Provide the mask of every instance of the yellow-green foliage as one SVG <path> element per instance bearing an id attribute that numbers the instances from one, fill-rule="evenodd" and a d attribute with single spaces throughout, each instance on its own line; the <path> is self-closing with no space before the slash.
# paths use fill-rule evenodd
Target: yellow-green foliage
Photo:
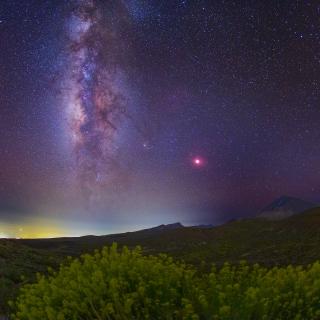
<path id="1" fill-rule="evenodd" d="M 15 319 L 45 320 L 96 319 L 169 319 L 172 317 L 183 318 L 193 314 L 193 296 L 197 296 L 194 286 L 194 271 L 187 268 L 183 265 L 176 265 L 171 258 L 165 256 L 153 257 L 146 257 L 142 255 L 139 248 L 132 251 L 125 248 L 120 252 L 114 244 L 111 248 L 104 248 L 101 253 L 97 252 L 93 255 L 84 255 L 81 261 L 76 259 L 68 266 L 63 266 L 58 273 L 48 278 L 39 277 L 37 284 L 25 286 L 17 302 L 17 311 Z"/>
<path id="2" fill-rule="evenodd" d="M 320 264 L 316 263 L 307 268 L 293 267 L 267 269 L 256 265 L 251 267 L 243 263 L 236 267 L 226 264 L 219 270 L 214 269 L 208 274 L 197 275 L 194 270 L 174 262 L 166 256 L 143 256 L 139 248 L 132 251 L 125 248 L 120 251 L 115 245 L 110 248 L 105 248 L 92 256 L 86 255 L 80 260 L 75 260 L 67 266 L 62 266 L 59 272 L 47 278 L 40 276 L 36 284 L 25 286 L 14 304 L 16 310 L 13 319 L 26 320 L 36 320 L 123 319 L 191 319 L 232 319 L 236 320 L 267 319 L 320 319 Z"/>
<path id="3" fill-rule="evenodd" d="M 204 319 L 270 319 L 274 320 L 278 319 L 299 320 L 320 319 L 320 265 L 318 262 L 306 268 L 289 266 L 288 267 L 267 269 L 256 265 L 250 267 L 244 262 L 235 268 L 226 263 L 223 268 L 218 271 L 213 270 L 207 278 L 206 295 L 206 299 L 204 305 L 205 315 Z"/>

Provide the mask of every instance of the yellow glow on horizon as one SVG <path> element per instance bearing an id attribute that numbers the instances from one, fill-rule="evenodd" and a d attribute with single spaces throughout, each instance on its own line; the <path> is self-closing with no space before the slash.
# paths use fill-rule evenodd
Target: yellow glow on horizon
<path id="1" fill-rule="evenodd" d="M 62 237 L 68 235 L 68 230 L 62 227 L 57 223 L 50 220 L 41 219 L 41 220 L 22 221 L 18 223 L 0 223 L 0 238 L 21 238 L 25 239 L 30 238 L 45 238 Z"/>

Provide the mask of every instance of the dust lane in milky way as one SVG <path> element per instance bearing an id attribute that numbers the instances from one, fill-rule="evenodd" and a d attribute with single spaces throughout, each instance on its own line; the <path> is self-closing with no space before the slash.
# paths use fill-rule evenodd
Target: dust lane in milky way
<path id="1" fill-rule="evenodd" d="M 128 90 L 125 89 L 123 71 L 118 63 L 113 44 L 121 41 L 111 24 L 103 23 L 99 7 L 95 1 L 76 1 L 76 6 L 67 22 L 69 39 L 68 48 L 69 55 L 68 59 L 69 65 L 65 72 L 63 86 L 64 97 L 63 101 L 73 147 L 75 159 L 75 172 L 84 196 L 87 200 L 89 205 L 94 205 L 94 202 L 100 200 L 102 189 L 104 189 L 103 197 L 110 191 L 110 187 L 116 183 L 121 171 L 121 165 L 118 158 L 119 137 L 123 132 L 123 123 L 128 121 Z"/>

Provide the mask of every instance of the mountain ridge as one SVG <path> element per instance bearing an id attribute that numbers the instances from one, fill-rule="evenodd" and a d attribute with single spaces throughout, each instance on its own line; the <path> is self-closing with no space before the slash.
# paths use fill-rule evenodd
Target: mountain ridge
<path id="1" fill-rule="evenodd" d="M 265 207 L 258 213 L 257 218 L 261 218 L 271 220 L 281 220 L 289 217 L 293 215 L 298 214 L 316 207 L 318 206 L 318 204 L 311 202 L 306 201 L 292 196 L 283 195 L 273 201 Z"/>

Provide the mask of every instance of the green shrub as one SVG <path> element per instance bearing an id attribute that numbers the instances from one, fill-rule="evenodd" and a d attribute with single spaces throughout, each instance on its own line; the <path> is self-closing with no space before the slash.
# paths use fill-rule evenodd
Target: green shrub
<path id="1" fill-rule="evenodd" d="M 67 266 L 62 266 L 59 272 L 47 277 L 39 276 L 37 283 L 23 287 L 17 300 L 14 304 L 15 312 L 12 319 L 27 320 L 40 320 L 121 319 L 194 319 L 230 320 L 279 319 L 295 320 L 302 319 L 320 319 L 320 264 L 316 263 L 305 269 L 301 267 L 292 267 L 267 269 L 257 265 L 249 266 L 245 263 L 235 266 L 226 264 L 220 270 L 213 268 L 209 274 L 199 274 L 182 264 L 176 263 L 166 256 L 143 256 L 139 248 L 131 251 L 126 248 L 120 250 L 114 245 L 110 248 L 105 248 L 92 256 L 86 255 L 79 260 L 74 260 Z"/>
<path id="2" fill-rule="evenodd" d="M 197 293 L 196 280 L 194 276 L 194 271 L 173 262 L 172 258 L 162 255 L 158 257 L 146 257 L 142 255 L 139 248 L 130 251 L 126 248 L 119 252 L 115 244 L 110 248 L 104 248 L 101 253 L 97 251 L 93 256 L 84 255 L 81 260 L 75 260 L 68 266 L 62 266 L 59 272 L 47 278 L 40 276 L 36 284 L 24 286 L 16 303 L 17 311 L 14 319 L 50 320 L 89 319 L 170 319 L 175 318 L 198 319 L 195 312 Z"/>
<path id="3" fill-rule="evenodd" d="M 206 299 L 203 311 L 205 311 L 206 319 L 242 319 L 246 320 L 255 319 L 268 319 L 272 320 L 279 319 L 295 320 L 302 319 L 307 320 L 320 319 L 320 265 L 318 262 L 307 268 L 289 266 L 284 268 L 276 268 L 268 269 L 256 265 L 249 267 L 244 261 L 237 267 L 225 264 L 223 268 L 219 270 L 213 270 L 206 278 L 207 287 L 206 292 Z"/>

